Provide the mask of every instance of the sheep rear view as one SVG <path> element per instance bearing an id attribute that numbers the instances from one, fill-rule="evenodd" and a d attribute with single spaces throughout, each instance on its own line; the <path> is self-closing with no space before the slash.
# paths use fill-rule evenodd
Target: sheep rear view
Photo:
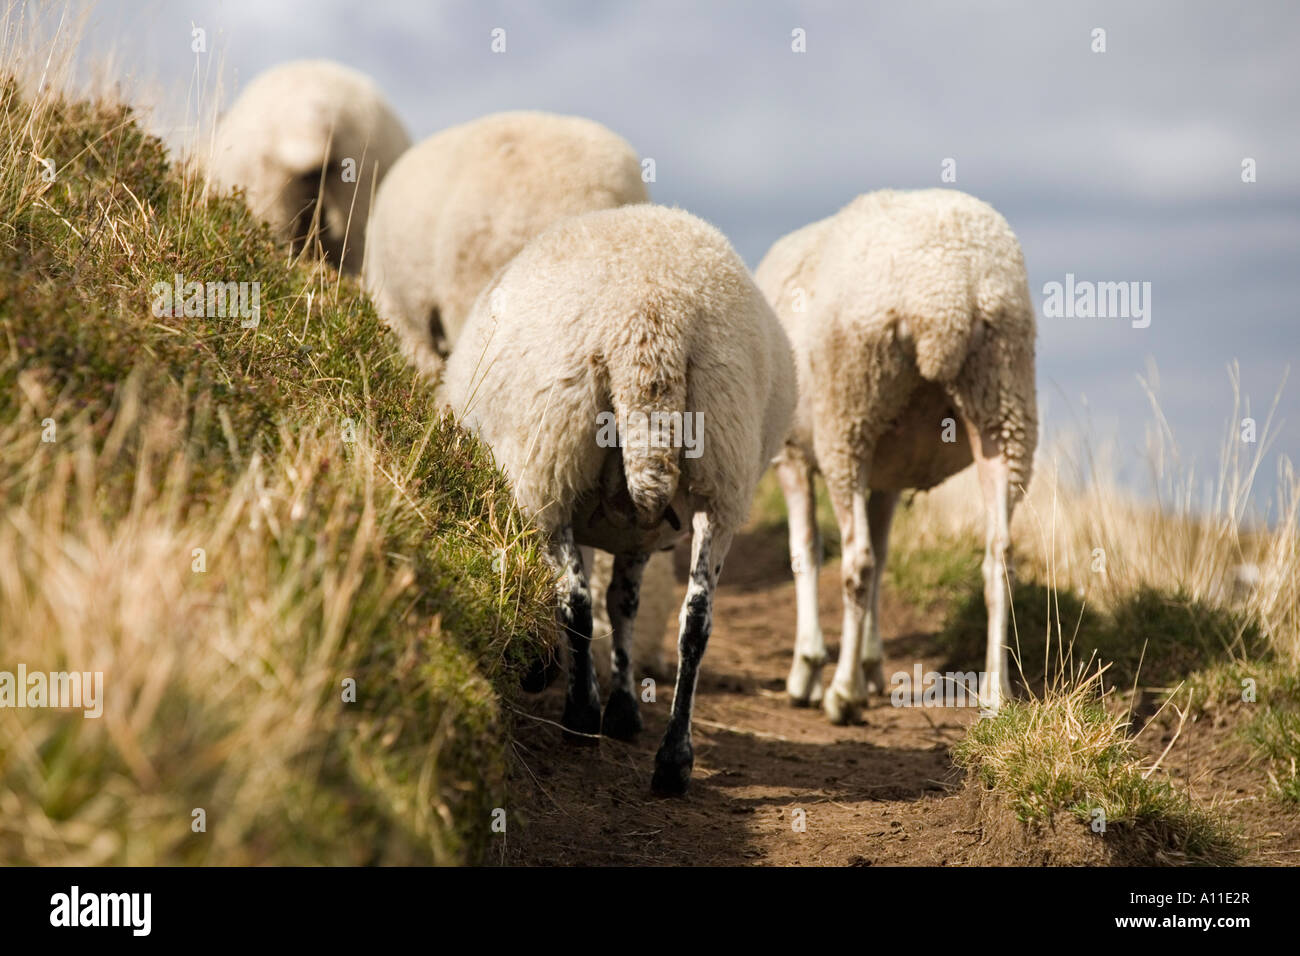
<path id="1" fill-rule="evenodd" d="M 491 448 L 522 510 L 543 531 L 558 576 L 559 618 L 569 644 L 569 676 L 563 724 L 569 731 L 631 739 L 642 726 L 628 662 L 643 570 L 650 555 L 691 534 L 690 582 L 679 619 L 678 664 L 671 719 L 657 755 L 652 788 L 663 795 L 685 792 L 693 764 L 690 719 L 697 674 L 711 628 L 713 593 L 733 536 L 744 521 L 758 480 L 787 433 L 794 402 L 794 371 L 787 337 L 735 252 L 719 231 L 685 212 L 644 205 L 592 213 L 563 221 L 531 242 L 479 296 L 445 371 L 441 397 Z M 590 655 L 592 607 L 580 546 L 594 546 L 615 555 L 607 599 L 614 644 L 611 691 L 603 715 Z"/>
<path id="2" fill-rule="evenodd" d="M 626 141 L 599 123 L 580 117 L 520 111 L 494 114 L 441 131 L 411 148 L 397 163 L 376 196 L 364 273 L 365 284 L 382 318 L 398 333 L 415 362 L 434 373 L 455 344 L 467 315 L 481 289 L 530 240 L 563 217 L 648 201 L 637 154 Z"/>
<path id="3" fill-rule="evenodd" d="M 295 254 L 318 243 L 327 260 L 345 272 L 360 271 L 373 190 L 411 142 L 403 126 L 375 83 L 362 73 L 328 60 L 304 60 L 283 64 L 259 75 L 247 86 L 219 122 L 208 169 L 213 184 L 221 188 L 243 187 L 249 207 L 289 242 Z"/>
<path id="4" fill-rule="evenodd" d="M 1015 506 L 1029 482 L 1037 433 L 1034 362 L 1035 319 L 1021 249 L 1005 219 L 987 204 L 957 191 L 935 189 L 912 192 L 882 191 L 861 196 L 836 214 L 778 240 L 760 265 L 755 279 L 773 304 L 794 345 L 801 389 L 793 429 L 776 466 L 789 514 L 789 537 L 797 600 L 796 647 L 786 690 L 795 704 L 821 703 L 833 723 L 849 723 L 871 693 L 885 690 L 877 604 L 892 518 L 901 490 L 930 488 L 975 460 L 986 514 L 983 580 L 989 622 L 980 706 L 994 710 L 1010 692 L 1007 659 L 1010 523 Z M 827 653 L 817 614 L 817 577 L 821 557 L 815 519 L 814 473 L 819 469 L 825 478 L 842 537 L 843 624 L 840 654 L 833 682 L 823 695 L 820 672 Z"/>
<path id="5" fill-rule="evenodd" d="M 636 152 L 623 138 L 591 119 L 519 110 L 489 115 L 437 133 L 408 150 L 379 187 L 369 227 L 363 279 L 382 319 L 396 331 L 408 357 L 429 376 L 436 379 L 480 290 L 530 240 L 566 216 L 649 201 Z M 670 554 L 654 555 L 642 579 L 639 635 L 633 658 L 643 673 L 662 674 L 662 635 L 676 600 L 677 587 Z M 613 567 L 604 554 L 586 563 L 596 596 L 604 596 Z M 523 686 L 541 691 L 558 666 L 542 660 Z M 609 647 L 610 626 L 603 601 L 595 609 L 594 626 L 602 647 Z M 607 655 L 597 658 L 603 675 L 609 670 Z"/>

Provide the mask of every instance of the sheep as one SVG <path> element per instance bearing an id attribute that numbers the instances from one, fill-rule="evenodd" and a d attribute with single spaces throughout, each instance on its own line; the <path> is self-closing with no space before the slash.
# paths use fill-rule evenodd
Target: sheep
<path id="1" fill-rule="evenodd" d="M 832 723 L 850 723 L 871 693 L 885 691 L 877 602 L 891 520 L 902 489 L 929 489 L 975 460 L 986 514 L 983 586 L 989 620 L 981 707 L 992 712 L 1010 692 L 1006 646 L 1011 516 L 1030 479 L 1037 429 L 1034 360 L 1035 319 L 1021 248 L 1005 219 L 987 204 L 959 191 L 935 189 L 910 192 L 881 191 L 860 196 L 837 213 L 778 240 L 760 264 L 755 279 L 776 310 L 795 348 L 800 393 L 794 424 L 776 467 L 787 505 L 797 608 L 795 653 L 786 688 L 795 705 L 821 703 Z M 843 628 L 839 658 L 832 684 L 823 695 L 820 672 L 827 654 L 816 611 L 819 555 L 812 476 L 819 469 L 825 478 L 842 537 Z"/>
<path id="2" fill-rule="evenodd" d="M 439 398 L 488 445 L 511 483 L 515 502 L 543 533 L 558 579 L 559 619 L 569 644 L 569 678 L 562 724 L 572 734 L 633 739 L 642 725 L 627 663 L 641 577 L 648 555 L 691 534 L 690 583 L 680 612 L 677 672 L 670 721 L 656 756 L 651 789 L 666 796 L 685 793 L 692 769 L 691 713 L 697 675 L 711 628 L 713 593 L 734 534 L 744 521 L 758 480 L 786 436 L 795 400 L 795 376 L 789 341 L 740 259 L 720 231 L 682 210 L 636 204 L 565 219 L 530 242 L 478 297 L 445 370 Z M 613 630 L 613 685 L 603 713 L 590 657 L 591 597 L 579 548 L 585 545 L 612 553 L 615 563 L 607 603 Z"/>
<path id="3" fill-rule="evenodd" d="M 398 333 L 416 364 L 435 376 L 444 356 L 453 348 L 469 310 L 480 290 L 529 240 L 562 217 L 649 200 L 637 155 L 623 139 L 593 120 L 535 112 L 510 112 L 490 115 L 440 132 L 411 148 L 394 167 L 376 196 L 363 275 L 364 283 L 382 318 Z"/>
<path id="4" fill-rule="evenodd" d="M 327 260 L 346 273 L 357 273 L 360 269 L 373 190 L 410 144 L 408 133 L 373 80 L 357 71 L 326 59 L 286 62 L 259 75 L 248 85 L 219 122 L 209 163 L 210 183 L 221 190 L 242 186 L 251 211 L 268 222 L 295 252 L 318 240 Z"/>
<path id="5" fill-rule="evenodd" d="M 622 138 L 591 119 L 535 112 L 498 113 L 442 131 L 412 148 L 395 166 L 378 191 L 371 220 L 363 280 L 382 318 L 399 334 L 411 359 L 431 377 L 437 377 L 443 357 L 453 348 L 465 317 L 482 287 L 533 237 L 566 215 L 649 201 L 636 153 Z M 655 554 L 644 571 L 634 660 L 650 673 L 662 673 L 661 637 L 676 596 L 671 554 Z M 607 559 L 586 562 L 597 601 L 593 628 L 601 640 L 612 631 L 601 599 L 612 569 Z"/>

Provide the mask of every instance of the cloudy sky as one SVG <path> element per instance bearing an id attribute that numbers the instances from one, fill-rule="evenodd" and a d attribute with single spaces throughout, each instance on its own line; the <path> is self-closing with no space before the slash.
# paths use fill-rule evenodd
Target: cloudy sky
<path id="1" fill-rule="evenodd" d="M 1185 457 L 1212 471 L 1232 409 L 1227 363 L 1240 361 L 1242 387 L 1260 424 L 1287 367 L 1300 352 L 1300 5 L 1278 2 L 951 3 L 775 2 L 441 2 L 217 0 L 104 0 L 94 7 L 85 56 L 100 59 L 110 50 L 125 89 L 158 103 L 158 125 L 182 124 L 186 103 L 221 86 L 228 98 L 259 71 L 293 57 L 330 57 L 370 73 L 385 88 L 416 139 L 495 110 L 531 108 L 591 116 L 619 132 L 656 165 L 653 199 L 686 208 L 719 225 L 753 267 L 774 240 L 874 188 L 939 186 L 945 159 L 955 161 L 956 187 L 988 200 L 1004 214 L 1021 239 L 1039 311 L 1039 390 L 1049 432 L 1083 425 L 1097 443 L 1115 442 L 1122 468 L 1139 484 L 1145 476 L 1144 434 L 1154 419 L 1138 378 L 1157 379 L 1159 399 Z M 1141 329 L 1125 318 L 1066 318 L 1043 314 L 1044 284 L 1076 281 L 1150 283 L 1150 325 Z M 1277 442 L 1263 470 L 1271 479 L 1276 452 L 1300 452 L 1300 379 L 1283 393 Z M 208 53 L 190 52 L 192 26 L 207 30 Z M 505 53 L 490 50 L 495 28 L 505 30 Z M 1256 182 L 1243 183 L 1243 160 L 1254 159 Z M 806 53 L 792 50 L 794 30 L 804 30 Z M 1106 51 L 1093 52 L 1101 28 Z"/>

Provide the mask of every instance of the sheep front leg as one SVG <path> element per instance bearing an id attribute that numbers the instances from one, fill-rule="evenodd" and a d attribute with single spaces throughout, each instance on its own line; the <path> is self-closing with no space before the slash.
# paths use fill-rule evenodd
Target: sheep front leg
<path id="1" fill-rule="evenodd" d="M 567 635 L 570 653 L 568 685 L 562 723 L 567 732 L 565 738 L 571 742 L 589 744 L 595 742 L 600 730 L 600 706 L 595 674 L 591 659 L 592 613 L 591 597 L 580 551 L 574 541 L 572 527 L 566 527 L 557 532 L 552 549 L 552 557 L 560 572 L 558 591 L 558 616 L 561 627 Z"/>
<path id="2" fill-rule="evenodd" d="M 832 482 L 831 493 L 841 531 L 842 549 L 841 565 L 844 609 L 840 651 L 834 679 L 824 698 L 823 709 L 831 722 L 840 725 L 852 723 L 869 697 L 867 682 L 862 669 L 864 628 L 868 615 L 868 600 L 874 577 L 874 562 L 868 525 L 866 477 L 869 470 L 856 463 L 847 481 Z"/>
<path id="3" fill-rule="evenodd" d="M 686 792 L 693 767 L 693 748 L 691 734 L 691 717 L 699 667 L 711 630 L 713 596 L 721 569 L 731 542 L 732 531 L 716 527 L 708 512 L 700 511 L 694 514 L 690 581 L 680 617 L 678 648 L 678 667 L 671 715 L 668 727 L 656 756 L 651 788 L 654 793 L 665 796 L 680 796 Z"/>
<path id="4" fill-rule="evenodd" d="M 611 690 L 601 725 L 602 735 L 626 741 L 633 741 L 642 728 L 632 671 L 631 652 L 634 645 L 634 628 L 639 605 L 640 584 L 650 554 L 616 555 L 606 598 L 607 611 L 612 631 L 611 670 Z"/>
<path id="5" fill-rule="evenodd" d="M 788 445 L 776 463 L 776 471 L 785 499 L 787 508 L 791 565 L 796 587 L 797 621 L 794 655 L 787 683 L 787 694 L 795 706 L 819 705 L 823 695 L 821 672 L 827 657 L 825 643 L 819 620 L 818 581 L 821 559 L 821 543 L 816 520 L 816 499 L 813 481 L 813 469 L 805 454 L 797 448 Z"/>

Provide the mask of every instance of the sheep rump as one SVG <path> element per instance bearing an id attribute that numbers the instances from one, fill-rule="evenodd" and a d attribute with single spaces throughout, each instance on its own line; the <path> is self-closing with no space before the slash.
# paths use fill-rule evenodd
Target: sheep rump
<path id="1" fill-rule="evenodd" d="M 756 483 L 787 432 L 794 403 L 794 373 L 788 340 L 738 256 L 718 231 L 685 212 L 644 205 L 597 212 L 563 221 L 534 240 L 481 293 L 446 368 L 440 396 L 486 442 L 509 479 L 518 505 L 544 531 L 560 580 L 560 619 L 569 636 L 570 664 L 564 726 L 583 736 L 599 732 L 628 739 L 641 727 L 626 661 L 640 580 L 648 555 L 688 533 L 692 536 L 691 579 L 680 617 L 678 671 L 670 725 L 657 755 L 652 788 L 667 795 L 685 792 L 693 762 L 689 718 L 697 673 L 711 625 L 712 594 L 733 535 L 746 518 Z M 588 544 L 615 554 L 608 603 L 614 638 L 613 686 L 603 719 L 590 661 L 591 599 L 578 546 Z M 596 438 L 604 414 L 625 422 L 632 411 L 702 415 L 703 441 L 699 457 L 686 456 L 651 425 L 645 441 L 603 448 Z"/>
<path id="2" fill-rule="evenodd" d="M 468 426 L 486 439 L 510 480 L 521 509 L 549 533 L 583 509 L 592 546 L 631 544 L 666 545 L 659 519 L 681 486 L 698 499 L 714 500 L 719 519 L 734 528 L 743 524 L 758 476 L 781 442 L 769 448 L 763 440 L 781 429 L 768 389 L 779 372 L 769 330 L 753 316 L 771 313 L 723 235 L 680 210 L 643 206 L 593 213 L 561 222 L 528 245 L 481 295 L 446 368 L 440 392 Z M 598 414 L 611 412 L 622 421 L 630 411 L 679 413 L 685 409 L 702 415 L 713 454 L 678 461 L 677 450 L 630 443 L 621 452 L 596 445 Z M 622 502 L 598 497 L 608 459 L 622 462 L 636 515 Z M 700 328 L 700 315 L 729 319 L 727 331 Z M 685 374 L 689 354 L 694 374 Z"/>
<path id="3" fill-rule="evenodd" d="M 823 697 L 819 675 L 826 651 L 816 614 L 816 578 L 820 557 L 813 510 L 812 474 L 824 474 L 845 544 L 842 564 L 845 612 L 841 655 L 834 682 L 821 701 L 833 722 L 849 722 L 870 692 L 883 690 L 882 649 L 876 607 L 892 515 L 901 489 L 929 488 L 976 460 L 988 515 L 984 570 L 989 629 L 981 704 L 994 709 L 1009 691 L 1005 647 L 1010 516 L 1030 477 L 1037 433 L 1034 363 L 1035 318 L 1020 246 L 1004 218 L 984 202 L 954 190 L 935 189 L 912 192 L 879 191 L 859 197 L 833 216 L 792 233 L 775 244 L 756 272 L 756 280 L 773 305 L 794 345 L 800 385 L 799 408 L 778 468 L 790 520 L 790 544 L 799 606 L 795 657 L 787 687 L 795 704 L 815 703 Z"/>

